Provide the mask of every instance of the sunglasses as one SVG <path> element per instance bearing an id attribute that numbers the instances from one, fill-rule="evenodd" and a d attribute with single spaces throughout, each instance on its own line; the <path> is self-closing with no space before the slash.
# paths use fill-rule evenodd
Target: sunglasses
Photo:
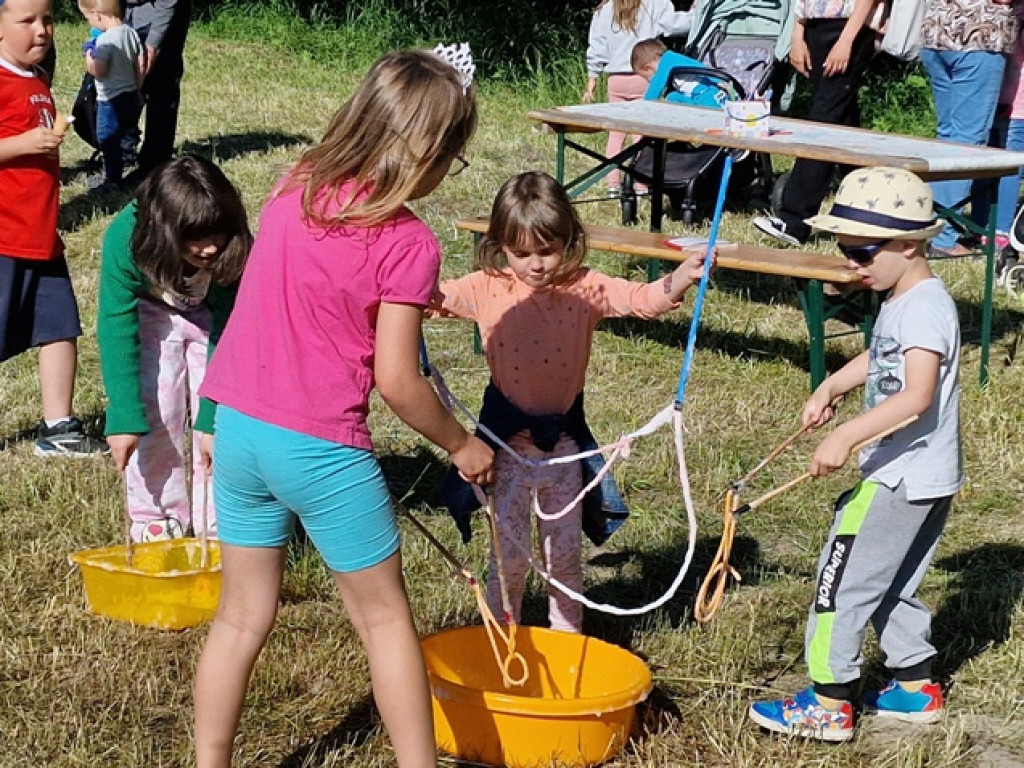
<path id="1" fill-rule="evenodd" d="M 862 266 L 869 265 L 881 250 L 893 240 L 890 239 L 873 243 L 858 245 L 844 245 L 839 242 L 838 246 L 844 257 Z"/>

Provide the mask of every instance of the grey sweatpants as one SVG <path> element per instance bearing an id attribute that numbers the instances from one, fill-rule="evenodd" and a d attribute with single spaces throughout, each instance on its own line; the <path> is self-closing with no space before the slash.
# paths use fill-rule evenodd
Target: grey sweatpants
<path id="1" fill-rule="evenodd" d="M 874 482 L 861 482 L 837 500 L 835 519 L 819 560 L 817 585 L 806 631 L 805 652 L 811 679 L 818 684 L 847 684 L 860 678 L 861 646 L 869 620 L 874 626 L 889 669 L 909 668 L 936 655 L 935 649 L 930 643 L 931 611 L 914 596 L 934 555 L 953 497 L 908 502 L 902 482 L 894 491 Z"/>

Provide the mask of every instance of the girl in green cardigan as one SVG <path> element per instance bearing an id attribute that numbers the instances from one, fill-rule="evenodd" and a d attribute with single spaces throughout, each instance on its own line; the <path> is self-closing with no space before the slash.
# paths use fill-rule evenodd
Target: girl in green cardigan
<path id="1" fill-rule="evenodd" d="M 183 536 L 193 521 L 192 510 L 202 508 L 212 446 L 213 404 L 196 396 L 207 362 L 231 310 L 252 239 L 240 194 L 217 166 L 199 157 L 182 156 L 156 168 L 139 188 L 138 197 L 113 220 L 104 237 L 99 296 L 98 336 L 103 380 L 108 399 L 106 433 L 115 465 L 125 476 L 132 540 L 147 541 Z M 189 414 L 193 425 L 191 452 L 185 450 L 186 426 Z M 207 533 L 215 535 L 215 512 L 209 504 Z"/>

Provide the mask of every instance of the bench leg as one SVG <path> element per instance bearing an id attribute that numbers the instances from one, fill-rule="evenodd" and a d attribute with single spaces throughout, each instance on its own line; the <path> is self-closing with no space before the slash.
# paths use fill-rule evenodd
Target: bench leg
<path id="1" fill-rule="evenodd" d="M 650 196 L 650 232 L 660 233 L 664 212 L 663 206 L 664 190 L 665 167 L 667 152 L 667 142 L 663 139 L 653 140 L 652 183 L 649 190 Z M 647 271 L 648 281 L 654 281 L 662 275 L 662 261 L 657 259 L 648 260 Z"/>
<path id="2" fill-rule="evenodd" d="M 660 232 L 664 213 L 663 208 L 665 168 L 667 153 L 667 142 L 663 139 L 653 140 L 653 183 L 650 189 L 650 213 L 651 217 L 650 232 Z"/>
<path id="3" fill-rule="evenodd" d="M 825 356 L 824 307 L 824 293 L 822 281 L 816 280 L 808 280 L 805 284 L 799 287 L 800 302 L 803 308 L 809 339 L 810 365 L 810 382 L 812 391 L 816 389 L 826 377 Z"/>

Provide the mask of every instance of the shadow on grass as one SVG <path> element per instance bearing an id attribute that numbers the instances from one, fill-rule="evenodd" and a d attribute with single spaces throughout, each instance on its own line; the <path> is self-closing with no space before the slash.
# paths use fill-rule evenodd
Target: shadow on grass
<path id="1" fill-rule="evenodd" d="M 298 146 L 311 143 L 316 140 L 309 135 L 287 133 L 276 131 L 249 131 L 244 133 L 212 135 L 197 141 L 185 141 L 178 151 L 182 154 L 194 154 L 218 163 L 228 161 L 243 155 L 264 153 L 277 148 Z"/>
<path id="2" fill-rule="evenodd" d="M 12 448 L 19 443 L 36 440 L 38 436 L 38 424 L 7 435 L 0 435 L 0 451 Z M 78 416 L 82 422 L 85 433 L 97 437 L 102 437 L 105 429 L 105 411 L 95 411 L 93 412 L 83 413 Z"/>
<path id="3" fill-rule="evenodd" d="M 697 341 L 703 348 L 713 348 L 735 358 L 783 360 L 803 368 L 809 368 L 809 345 L 805 330 L 800 342 L 754 333 L 741 333 L 704 327 Z M 799 309 L 798 297 L 794 282 L 790 278 L 730 272 L 718 272 L 714 280 L 714 290 L 727 292 L 764 305 L 783 305 Z M 685 346 L 690 320 L 684 316 L 679 322 L 651 322 L 634 318 L 606 320 L 602 327 L 625 338 L 641 338 L 681 349 Z M 1024 312 L 1011 308 L 997 307 L 993 315 L 991 344 L 1007 343 L 1011 350 L 1005 363 L 1011 364 L 1024 327 Z M 979 295 L 978 301 L 958 300 L 957 305 L 964 346 L 980 346 L 982 309 Z M 826 368 L 832 372 L 846 363 L 849 357 L 826 348 Z M 860 333 L 853 323 L 829 324 L 829 333 L 843 333 L 843 325 L 851 335 Z M 836 318 L 841 320 L 844 316 L 841 312 Z"/>
<path id="4" fill-rule="evenodd" d="M 306 766 L 324 765 L 332 753 L 348 748 L 358 748 L 374 736 L 378 728 L 376 710 L 370 696 L 365 696 L 347 713 L 343 719 L 328 732 L 315 738 L 286 757 L 278 764 L 277 768 L 302 768 Z"/>
<path id="5" fill-rule="evenodd" d="M 87 158 L 81 159 L 70 165 L 61 167 L 61 184 L 67 184 L 76 180 L 80 175 L 96 173 L 102 170 L 102 162 L 101 158 L 97 153 Z"/>
<path id="6" fill-rule="evenodd" d="M 585 594 L 592 602 L 627 608 L 643 606 L 661 597 L 672 585 L 684 560 L 686 548 L 684 541 L 681 545 L 597 553 L 584 563 L 586 570 L 598 573 L 599 582 L 588 587 Z M 720 541 L 719 537 L 698 538 L 692 562 L 676 594 L 653 614 L 677 630 L 693 624 L 693 610 L 697 592 L 712 562 Z M 586 610 L 584 630 L 586 634 L 628 648 L 637 629 L 651 622 L 652 613 L 629 616 L 618 616 L 600 611 Z M 741 574 L 744 585 L 756 584 L 765 572 L 757 540 L 740 534 L 734 541 L 730 562 Z M 524 601 L 523 623 L 543 626 L 547 625 L 547 597 L 545 588 L 529 590 Z M 731 579 L 726 593 L 736 587 Z"/>
<path id="7" fill-rule="evenodd" d="M 809 371 L 810 362 L 808 341 L 795 342 L 754 332 L 744 333 L 723 330 L 705 326 L 700 329 L 697 342 L 699 348 L 712 349 L 738 359 L 781 360 Z M 689 317 L 677 323 L 669 322 L 652 322 L 633 318 L 607 319 L 601 327 L 622 337 L 632 339 L 640 338 L 680 350 L 680 361 L 689 329 Z M 836 370 L 846 363 L 849 358 L 826 347 L 826 370 Z"/>
<path id="8" fill-rule="evenodd" d="M 425 446 L 421 445 L 416 448 L 415 453 L 402 455 L 390 454 L 379 455 L 378 459 L 392 496 L 409 508 L 422 508 L 425 504 L 435 508 L 442 503 L 438 490 L 448 467 L 447 463 Z"/>
<path id="9" fill-rule="evenodd" d="M 178 150 L 178 154 L 195 154 L 218 164 L 244 155 L 265 153 L 277 148 L 298 146 L 312 142 L 312 136 L 274 131 L 249 131 L 244 133 L 209 136 L 198 141 L 185 141 Z M 81 194 L 61 205 L 58 226 L 62 231 L 72 232 L 98 216 L 110 215 L 121 210 L 134 196 L 133 191 L 127 190 L 102 196 Z M 62 181 L 67 184 L 81 174 L 91 172 L 99 167 L 90 158 L 62 170 Z"/>
<path id="10" fill-rule="evenodd" d="M 76 196 L 61 204 L 59 212 L 58 226 L 61 231 L 70 233 L 76 231 L 81 227 L 99 217 L 115 214 L 125 207 L 134 195 L 131 191 L 124 190 L 100 195 L 84 193 Z"/>
<path id="11" fill-rule="evenodd" d="M 955 553 L 936 561 L 935 566 L 950 575 L 952 590 L 934 616 L 932 644 L 938 649 L 935 672 L 940 679 L 948 679 L 970 660 L 1010 639 L 1012 614 L 1024 590 L 1024 546 L 1005 543 L 986 543 L 974 548 Z"/>

